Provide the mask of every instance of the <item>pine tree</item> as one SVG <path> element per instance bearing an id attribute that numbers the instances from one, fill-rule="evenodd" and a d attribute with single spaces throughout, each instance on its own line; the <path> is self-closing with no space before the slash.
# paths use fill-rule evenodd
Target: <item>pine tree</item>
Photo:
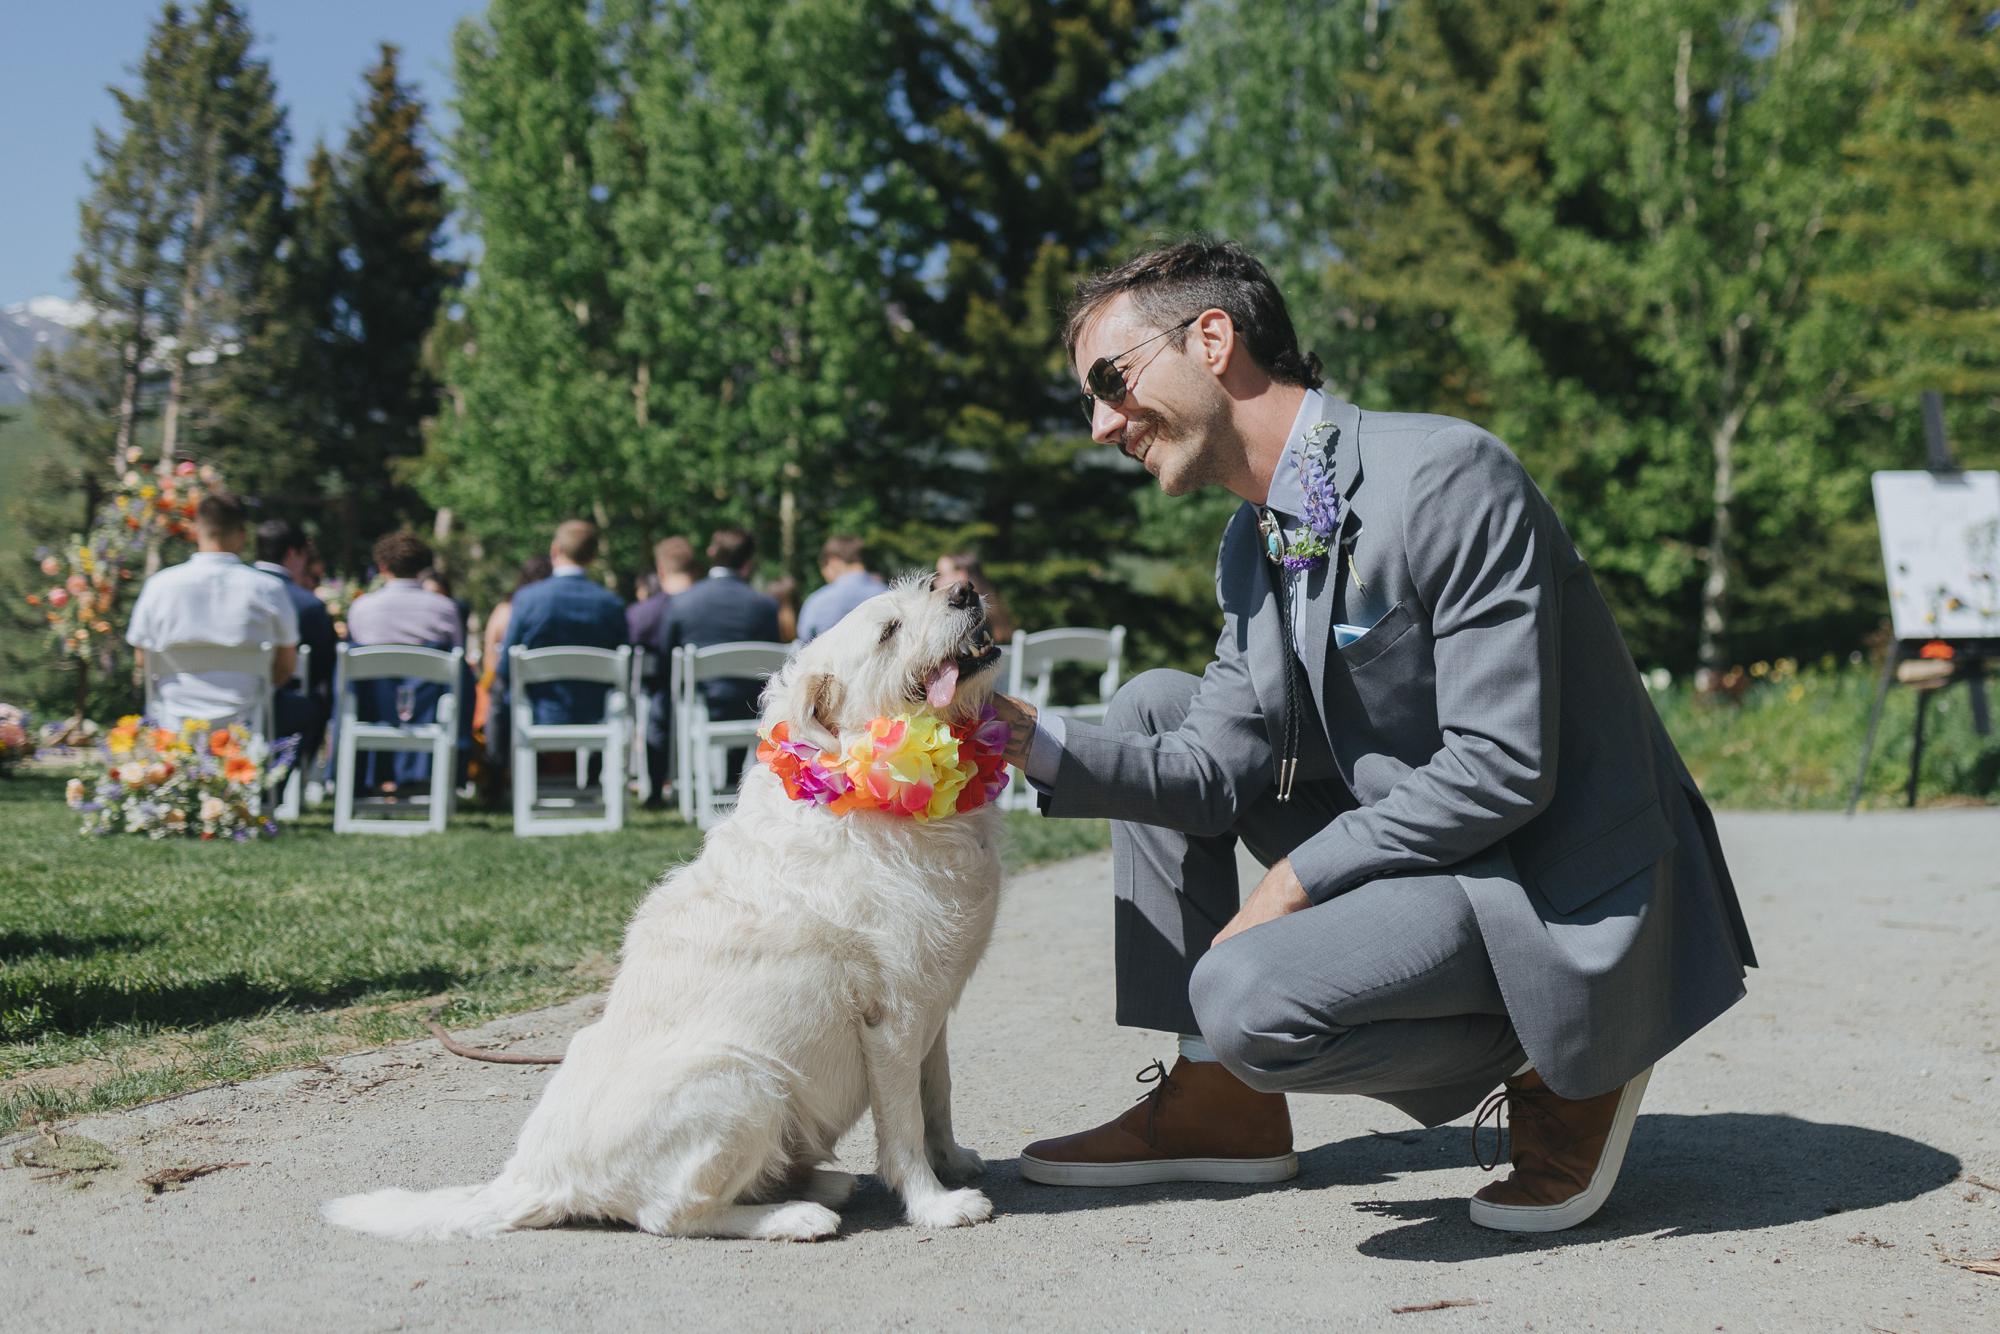
<path id="1" fill-rule="evenodd" d="M 301 432 L 315 460 L 316 486 L 310 515 L 318 521 L 321 550 L 340 568 L 359 569 L 375 536 L 415 517 L 422 504 L 402 475 L 423 449 L 423 424 L 436 410 L 439 389 L 426 363 L 426 347 L 446 291 L 458 278 L 458 267 L 440 254 L 450 209 L 424 142 L 424 106 L 399 79 L 397 47 L 383 44 L 378 62 L 363 74 L 369 92 L 337 160 L 322 144 L 308 161 L 306 182 L 296 194 L 289 268 L 295 305 L 309 334 L 301 368 Z"/>
<path id="2" fill-rule="evenodd" d="M 205 0 L 191 21 L 183 21 L 177 5 L 167 5 L 149 54 L 145 92 L 160 123 L 162 210 L 166 228 L 159 284 L 164 298 L 160 353 L 166 363 L 160 445 L 163 460 L 199 452 L 223 462 L 234 484 L 251 494 L 298 497 L 310 487 L 310 456 L 291 436 L 291 387 L 299 332 L 290 308 L 281 256 L 287 225 L 283 163 L 289 136 L 267 63 L 249 54 L 254 37 L 242 12 L 227 0 Z"/>
<path id="3" fill-rule="evenodd" d="M 951 474 L 939 479 L 940 509 L 933 521 L 899 534 L 905 556 L 927 562 L 934 554 L 938 519 L 961 541 L 982 545 L 986 566 L 1025 624 L 1160 622 L 1162 634 L 1148 632 L 1146 650 L 1179 654 L 1185 642 L 1163 649 L 1168 619 L 1200 638 L 1177 607 L 1135 587 L 1133 573 L 1118 561 L 1132 547 L 1143 477 L 1088 438 L 1060 341 L 1063 314 L 1076 279 L 1121 257 L 1128 200 L 1127 178 L 1108 157 L 1110 131 L 1136 63 L 1162 46 L 1169 32 L 1164 7 L 1141 0 L 990 0 L 964 5 L 915 0 L 889 19 L 898 44 L 895 95 L 907 116 L 903 156 L 932 194 L 929 241 L 898 274 L 897 299 L 934 350 L 933 363 L 910 407 L 932 422 Z"/>

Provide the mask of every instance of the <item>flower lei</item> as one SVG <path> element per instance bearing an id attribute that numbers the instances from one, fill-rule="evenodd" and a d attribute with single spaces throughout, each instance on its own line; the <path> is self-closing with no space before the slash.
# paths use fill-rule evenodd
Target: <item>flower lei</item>
<path id="1" fill-rule="evenodd" d="M 925 821 L 968 811 L 995 800 L 1009 783 L 1002 756 L 1009 731 L 989 704 L 969 723 L 950 725 L 930 712 L 876 718 L 844 754 L 790 738 L 789 722 L 779 722 L 762 735 L 757 758 L 780 777 L 790 798 L 843 814 L 853 811 L 878 811 Z"/>
<path id="2" fill-rule="evenodd" d="M 1322 421 L 1307 430 L 1302 462 L 1304 526 L 1287 534 L 1270 511 L 1265 510 L 1261 526 L 1265 537 L 1267 558 L 1289 571 L 1312 570 L 1328 562 L 1341 516 L 1341 499 L 1321 451 L 1313 446 L 1314 436 L 1332 433 L 1325 452 L 1329 457 L 1339 441 L 1338 427 L 1331 421 Z"/>

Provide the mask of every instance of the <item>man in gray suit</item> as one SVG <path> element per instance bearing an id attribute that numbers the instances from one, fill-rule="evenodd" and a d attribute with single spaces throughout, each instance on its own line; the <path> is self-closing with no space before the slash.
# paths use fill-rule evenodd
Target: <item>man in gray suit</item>
<path id="1" fill-rule="evenodd" d="M 1117 1185 L 1170 1180 L 1277 1181 L 1296 1173 L 1285 1092 L 1366 1093 L 1436 1126 L 1487 1104 L 1510 1113 L 1512 1173 L 1473 1196 L 1472 1221 L 1512 1231 L 1554 1231 L 1588 1219 L 1612 1188 L 1652 1064 L 1737 1000 L 1754 956 L 1709 813 L 1659 720 L 1592 576 L 1546 500 L 1505 445 L 1475 425 L 1445 417 L 1369 412 L 1320 391 L 1317 359 L 1301 354 L 1282 297 L 1259 262 L 1236 246 L 1195 241 L 1151 252 L 1081 285 L 1066 336 L 1095 438 L 1135 458 L 1170 496 L 1219 485 L 1246 501 L 1225 532 L 1216 573 L 1223 631 L 1204 675 L 1145 672 L 1119 692 L 1104 726 L 1038 719 L 1026 703 L 1000 701 L 1012 731 L 1009 756 L 1039 788 L 1045 814 L 1115 820 L 1117 1022 L 1181 1034 L 1180 1060 L 1144 1071 L 1149 1095 L 1107 1125 L 1027 1147 L 1022 1175 L 1051 1184 Z M 1239 840 L 1269 869 L 1240 902 L 1234 855 Z"/>

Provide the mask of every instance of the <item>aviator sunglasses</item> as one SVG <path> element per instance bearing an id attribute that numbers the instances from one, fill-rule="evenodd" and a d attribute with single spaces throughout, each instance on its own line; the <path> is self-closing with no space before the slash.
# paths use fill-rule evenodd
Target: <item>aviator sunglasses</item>
<path id="1" fill-rule="evenodd" d="M 1087 422 L 1094 424 L 1094 409 L 1099 400 L 1115 406 L 1123 402 L 1131 391 L 1131 383 L 1118 363 L 1149 344 L 1188 328 L 1200 317 L 1198 313 L 1112 357 L 1099 357 L 1089 368 L 1085 380 L 1089 392 L 1081 395 L 1081 407 Z"/>

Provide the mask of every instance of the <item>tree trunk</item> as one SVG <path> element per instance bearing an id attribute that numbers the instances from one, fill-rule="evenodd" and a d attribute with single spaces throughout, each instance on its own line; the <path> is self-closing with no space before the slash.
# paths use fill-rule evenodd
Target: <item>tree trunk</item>
<path id="1" fill-rule="evenodd" d="M 1697 689 L 1713 689 L 1723 668 L 1727 634 L 1729 580 L 1728 569 L 1733 536 L 1734 442 L 1742 422 L 1744 409 L 1740 406 L 1728 413 L 1710 438 L 1714 468 L 1711 537 L 1706 553 L 1707 570 L 1702 589 L 1698 651 Z"/>

